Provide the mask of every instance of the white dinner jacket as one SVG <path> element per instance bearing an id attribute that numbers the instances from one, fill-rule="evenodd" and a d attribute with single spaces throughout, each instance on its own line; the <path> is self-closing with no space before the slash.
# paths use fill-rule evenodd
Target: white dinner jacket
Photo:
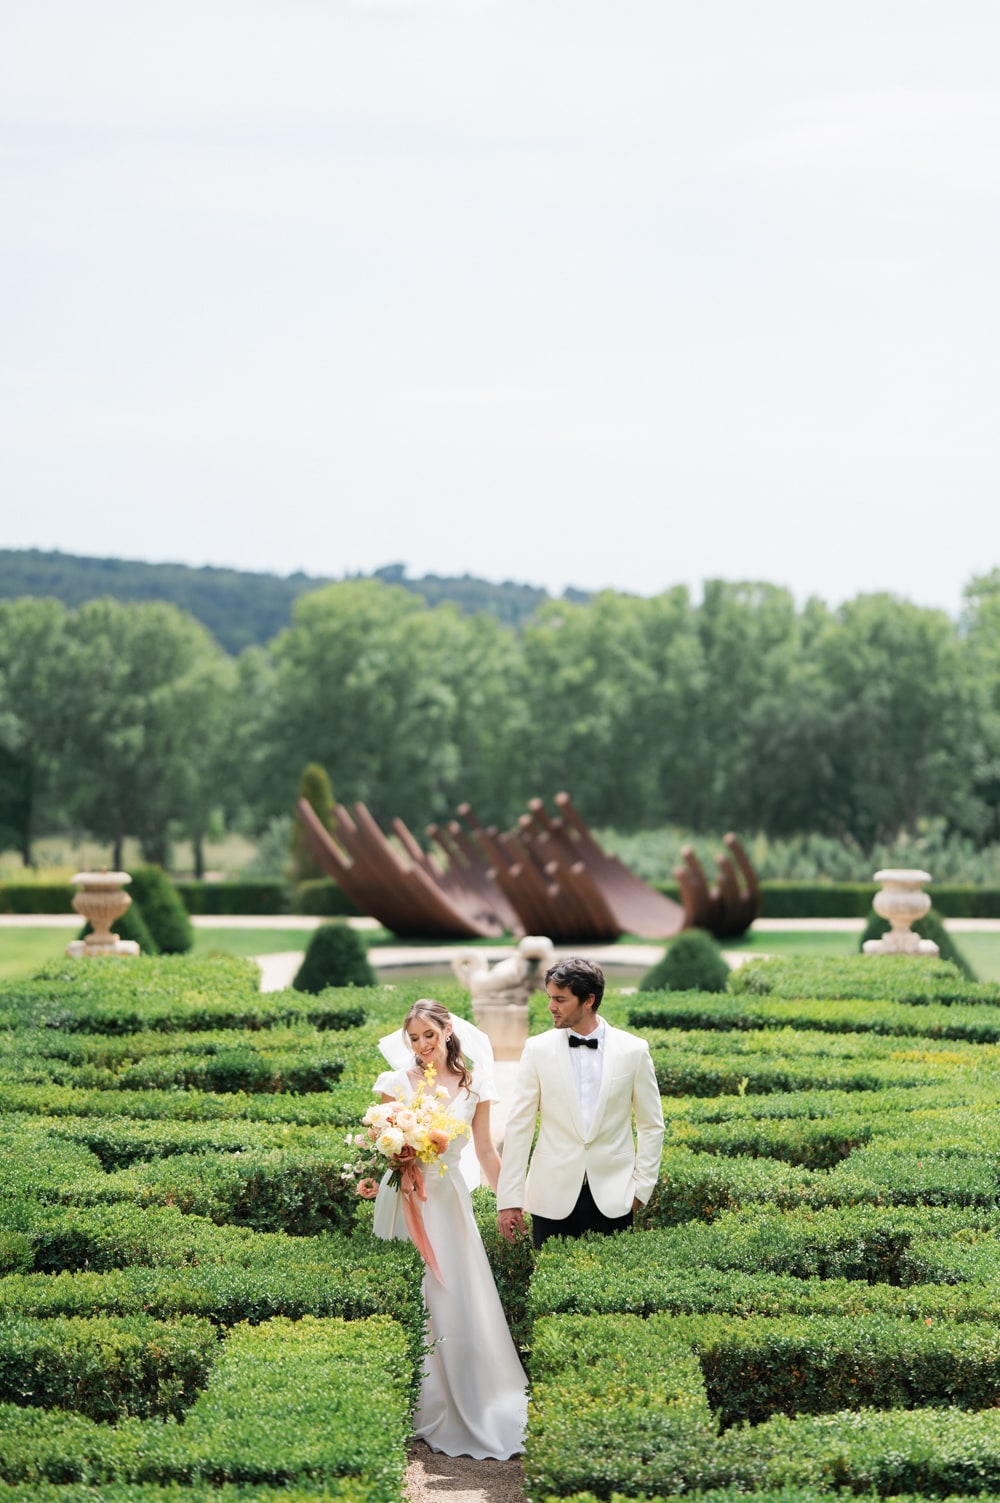
<path id="1" fill-rule="evenodd" d="M 564 1219 L 571 1214 L 586 1175 L 597 1208 L 608 1217 L 621 1217 L 631 1210 L 634 1197 L 645 1204 L 655 1186 L 659 1172 L 664 1129 L 661 1102 L 649 1048 L 643 1039 L 605 1023 L 601 1084 L 592 1124 L 586 1132 L 569 1055 L 569 1030 L 555 1029 L 527 1040 L 522 1056 L 505 1129 L 497 1198 L 498 1210 L 517 1207 L 553 1219 Z M 531 1151 L 537 1118 L 539 1137 Z"/>

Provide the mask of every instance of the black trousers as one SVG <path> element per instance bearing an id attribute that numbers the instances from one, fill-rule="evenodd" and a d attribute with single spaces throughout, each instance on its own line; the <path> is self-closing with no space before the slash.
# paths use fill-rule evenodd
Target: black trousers
<path id="1" fill-rule="evenodd" d="M 578 1237 L 589 1231 L 609 1235 L 629 1229 L 633 1223 L 633 1215 L 631 1211 L 620 1217 L 606 1217 L 596 1206 L 588 1184 L 585 1180 L 574 1208 L 568 1217 L 561 1219 L 545 1218 L 535 1213 L 531 1215 L 533 1245 L 537 1251 L 550 1236 Z"/>

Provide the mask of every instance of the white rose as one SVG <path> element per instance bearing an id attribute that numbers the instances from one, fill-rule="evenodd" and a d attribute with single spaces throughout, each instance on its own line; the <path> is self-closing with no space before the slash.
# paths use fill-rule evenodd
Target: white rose
<path id="1" fill-rule="evenodd" d="M 398 1112 L 395 1118 L 395 1125 L 399 1130 L 405 1134 L 411 1134 L 418 1125 L 418 1120 L 417 1115 L 412 1109 L 404 1108 Z"/>
<path id="2" fill-rule="evenodd" d="M 396 1127 L 387 1127 L 380 1135 L 377 1141 L 377 1149 L 386 1156 L 393 1156 L 401 1151 L 404 1146 L 404 1136 Z"/>

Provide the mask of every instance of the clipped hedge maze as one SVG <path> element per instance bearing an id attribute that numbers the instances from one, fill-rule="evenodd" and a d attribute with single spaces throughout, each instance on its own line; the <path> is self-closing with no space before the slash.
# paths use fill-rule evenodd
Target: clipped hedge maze
<path id="1" fill-rule="evenodd" d="M 938 1498 L 1000 1494 L 1000 987 L 966 983 L 953 969 L 933 962 L 778 960 L 746 967 L 727 995 L 663 995 L 613 1001 L 611 1016 L 645 1034 L 652 1050 L 668 1120 L 662 1175 L 638 1236 L 548 1245 L 538 1257 L 529 1292 L 531 1412 L 525 1470 L 532 1503 L 699 1495 L 708 1503 L 740 1498 L 810 1500 L 835 1493 Z"/>
<path id="2" fill-rule="evenodd" d="M 403 991 L 260 995 L 256 968 L 247 962 L 162 958 L 61 963 L 0 993 L 0 1152 L 5 1167 L 0 1192 L 0 1503 L 22 1498 L 134 1500 L 328 1498 L 347 1503 L 399 1503 L 423 1334 L 420 1260 L 408 1244 L 376 1242 L 354 1219 L 365 1212 L 341 1177 L 345 1134 L 368 1104 L 377 1037 L 400 1018 Z"/>
<path id="3" fill-rule="evenodd" d="M 698 1496 L 705 1503 L 809 1503 L 834 1494 L 983 1499 L 1000 1493 L 1000 988 L 970 983 L 937 963 L 861 960 L 751 964 L 727 994 L 608 997 L 606 1014 L 649 1039 L 668 1127 L 660 1182 L 635 1236 L 547 1246 L 532 1269 L 530 1251 L 499 1242 L 488 1191 L 474 1201 L 503 1298 L 526 1352 L 532 1387 L 525 1473 L 531 1503 Z M 0 993 L 0 1503 L 201 1503 L 201 1499 L 399 1503 L 423 1331 L 420 1260 L 409 1244 L 373 1241 L 369 1213 L 341 1179 L 345 1136 L 369 1101 L 378 1037 L 398 1022 L 419 986 L 261 995 L 249 963 L 166 958 L 58 964 Z"/>

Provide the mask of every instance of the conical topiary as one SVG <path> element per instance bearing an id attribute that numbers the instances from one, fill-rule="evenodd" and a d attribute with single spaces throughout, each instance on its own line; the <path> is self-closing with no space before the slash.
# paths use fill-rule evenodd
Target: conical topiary
<path id="1" fill-rule="evenodd" d="M 319 763 L 311 762 L 304 768 L 299 782 L 298 797 L 306 800 L 310 804 L 324 828 L 331 831 L 334 802 L 330 780 L 325 770 Z M 316 860 L 308 843 L 300 820 L 296 814 L 293 819 L 290 840 L 290 876 L 297 882 L 317 879 L 326 875 Z"/>
<path id="2" fill-rule="evenodd" d="M 155 864 L 135 867 L 131 874 L 132 880 L 129 891 L 148 929 L 160 951 L 166 954 L 186 953 L 193 948 L 195 936 L 189 915 L 174 885 L 165 871 Z"/>
<path id="3" fill-rule="evenodd" d="M 705 930 L 694 928 L 686 930 L 671 942 L 664 955 L 644 976 L 639 987 L 639 991 L 692 991 L 715 992 L 726 991 L 730 970 L 714 938 Z"/>
<path id="4" fill-rule="evenodd" d="M 368 986 L 376 984 L 376 978 L 368 960 L 366 947 L 358 934 L 342 921 L 321 925 L 313 934 L 301 965 L 292 983 L 294 990 L 310 993 L 317 993 L 329 987 Z"/>

